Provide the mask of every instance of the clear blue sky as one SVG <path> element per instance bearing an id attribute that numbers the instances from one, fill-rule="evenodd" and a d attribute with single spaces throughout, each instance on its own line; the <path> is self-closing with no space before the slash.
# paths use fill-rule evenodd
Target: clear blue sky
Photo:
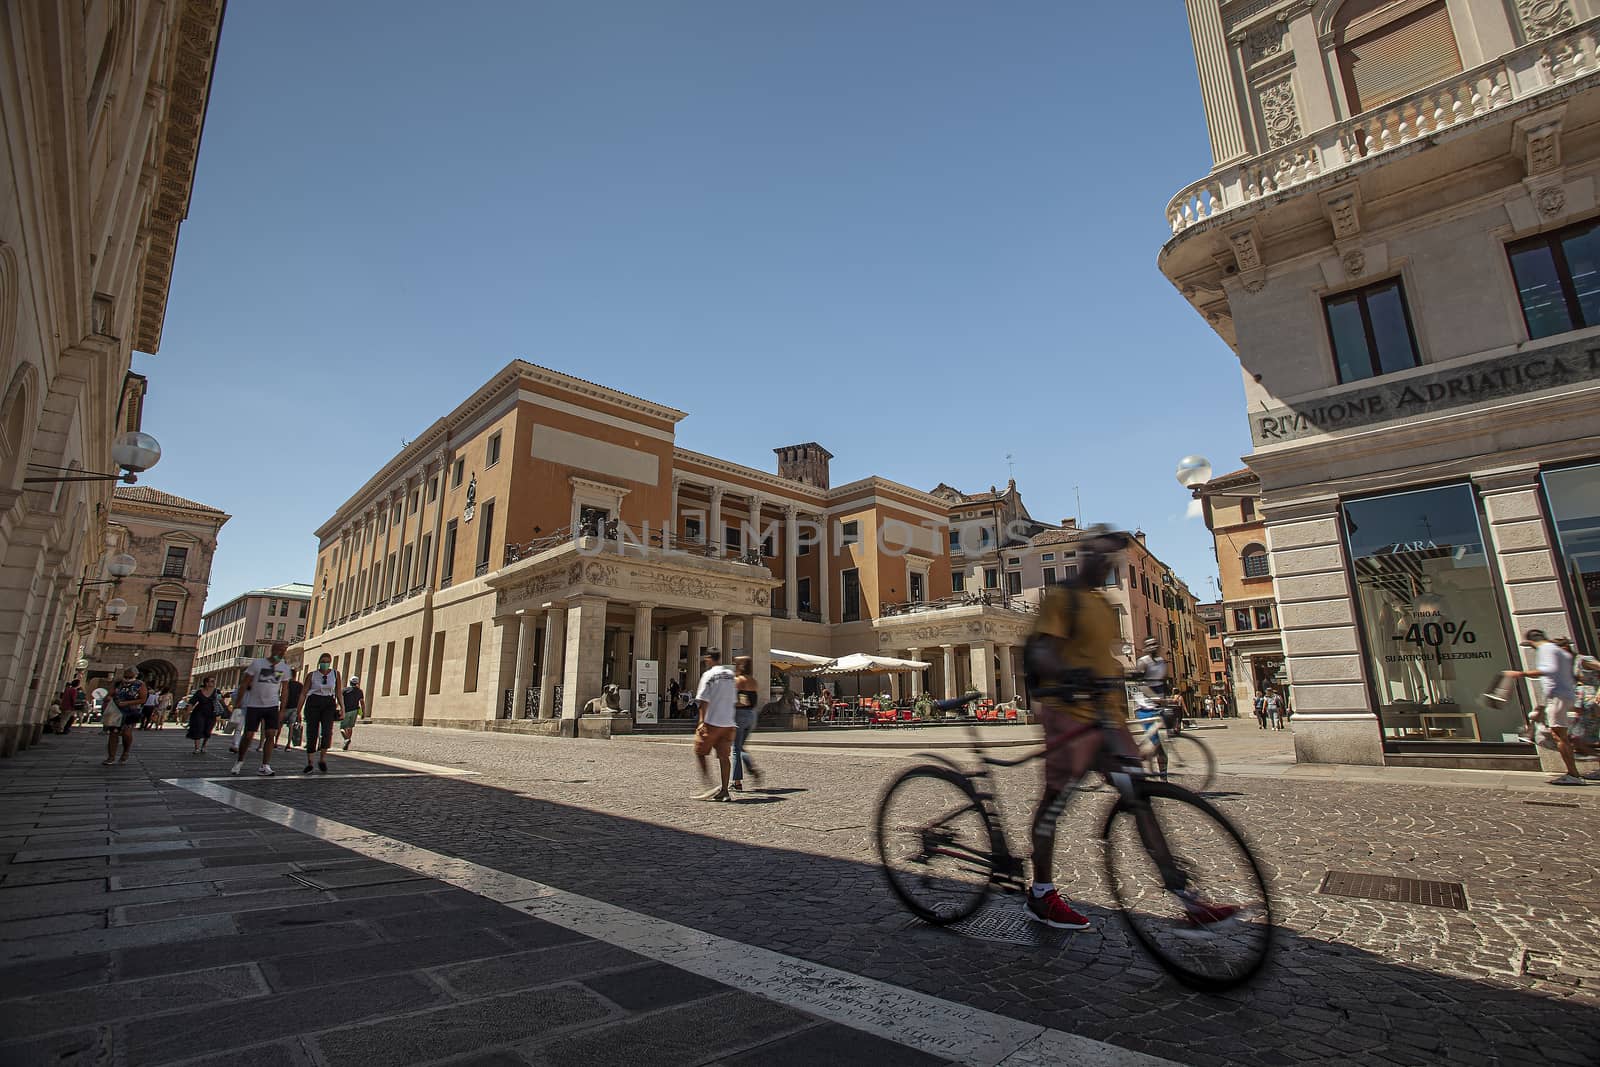
<path id="1" fill-rule="evenodd" d="M 1008 452 L 1031 513 L 1052 520 L 1075 514 L 1078 485 L 1085 519 L 1146 528 L 1151 546 L 1205 598 L 1214 569 L 1209 538 L 1172 475 L 1177 459 L 1197 450 L 1227 471 L 1248 447 L 1237 361 L 1155 268 L 1168 197 L 1207 170 L 1209 155 L 1187 27 L 1179 6 L 1144 3 L 1083 6 L 1049 2 L 652 0 L 379 5 L 235 0 L 227 12 L 190 215 L 182 231 L 160 355 L 135 358 L 152 383 L 144 421 L 166 451 L 147 483 L 230 511 L 213 572 L 211 606 L 249 588 L 312 578 L 316 527 L 402 444 L 518 356 L 690 411 L 679 444 L 771 471 L 774 446 L 815 439 L 832 450 L 835 485 L 873 472 L 926 490 L 942 480 L 972 492 L 1006 480 Z"/>

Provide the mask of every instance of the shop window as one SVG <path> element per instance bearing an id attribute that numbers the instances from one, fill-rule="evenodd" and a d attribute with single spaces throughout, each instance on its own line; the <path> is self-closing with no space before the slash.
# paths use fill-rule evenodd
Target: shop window
<path id="1" fill-rule="evenodd" d="M 1577 608 L 1580 650 L 1593 656 L 1600 647 L 1600 463 L 1543 472 L 1544 487 L 1571 602 Z"/>
<path id="2" fill-rule="evenodd" d="M 1343 509 L 1356 594 L 1357 612 L 1369 655 L 1368 672 L 1386 742 L 1518 743 L 1524 713 L 1517 699 L 1497 708 L 1480 699 L 1507 664 L 1517 664 L 1504 629 L 1496 579 L 1486 553 L 1473 490 L 1464 484 L 1345 502 Z"/>
<path id="3" fill-rule="evenodd" d="M 1512 244 L 1507 249 L 1523 314 L 1530 338 L 1543 338 L 1600 323 L 1600 221 L 1592 221 Z"/>
<path id="4" fill-rule="evenodd" d="M 1259 545 L 1246 546 L 1241 558 L 1244 578 L 1265 577 L 1270 576 L 1269 558 L 1265 549 Z"/>
<path id="5" fill-rule="evenodd" d="M 860 621 L 860 586 L 858 569 L 851 568 L 841 572 L 842 598 L 842 622 Z"/>
<path id="6" fill-rule="evenodd" d="M 1409 313 L 1400 279 L 1390 279 L 1358 290 L 1325 298 L 1324 309 L 1339 381 L 1345 383 L 1378 376 L 1417 366 L 1419 361 Z"/>

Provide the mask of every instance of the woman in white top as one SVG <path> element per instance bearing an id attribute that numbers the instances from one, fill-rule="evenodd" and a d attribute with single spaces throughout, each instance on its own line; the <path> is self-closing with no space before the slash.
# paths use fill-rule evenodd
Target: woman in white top
<path id="1" fill-rule="evenodd" d="M 302 700 L 302 713 L 305 731 L 306 763 L 303 773 L 310 773 L 313 768 L 313 754 L 317 756 L 317 768 L 324 773 L 328 772 L 325 755 L 331 744 L 334 724 L 339 719 L 338 698 L 342 685 L 339 671 L 333 668 L 330 654 L 324 653 L 319 656 L 317 668 L 307 673 Z"/>

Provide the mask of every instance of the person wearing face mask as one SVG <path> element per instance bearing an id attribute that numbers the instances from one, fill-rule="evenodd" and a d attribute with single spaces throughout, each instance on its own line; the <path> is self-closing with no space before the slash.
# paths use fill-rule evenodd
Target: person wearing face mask
<path id="1" fill-rule="evenodd" d="M 340 673 L 332 666 L 331 654 L 324 653 L 319 656 L 316 669 L 308 673 L 304 686 L 302 713 L 305 731 L 306 764 L 303 773 L 311 774 L 315 755 L 318 768 L 322 773 L 327 773 L 326 752 L 331 745 L 334 721 L 338 718 L 338 697 L 341 687 Z"/>
<path id="2" fill-rule="evenodd" d="M 253 736 L 259 730 L 263 738 L 261 763 L 257 774 L 270 777 L 275 773 L 269 763 L 281 722 L 284 702 L 287 692 L 286 684 L 293 671 L 284 659 L 287 648 L 287 642 L 277 641 L 272 644 L 270 657 L 256 659 L 245 669 L 240 684 L 240 698 L 245 714 L 244 729 L 238 745 L 238 759 L 230 773 L 240 775 Z"/>

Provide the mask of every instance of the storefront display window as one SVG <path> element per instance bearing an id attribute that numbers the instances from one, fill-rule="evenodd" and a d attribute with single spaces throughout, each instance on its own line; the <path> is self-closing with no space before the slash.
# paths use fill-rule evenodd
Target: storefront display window
<path id="1" fill-rule="evenodd" d="M 1583 651 L 1593 656 L 1600 647 L 1600 463 L 1585 466 L 1546 471 L 1543 476 L 1550 514 L 1554 524 L 1570 593 L 1578 610 L 1579 632 L 1576 636 Z"/>
<path id="2" fill-rule="evenodd" d="M 1370 659 L 1370 672 L 1385 742 L 1459 742 L 1518 743 L 1525 710 L 1515 701 L 1498 708 L 1483 699 L 1500 671 L 1520 663 L 1511 653 L 1471 486 L 1457 485 L 1345 502 L 1344 511 L 1360 619 Z"/>

